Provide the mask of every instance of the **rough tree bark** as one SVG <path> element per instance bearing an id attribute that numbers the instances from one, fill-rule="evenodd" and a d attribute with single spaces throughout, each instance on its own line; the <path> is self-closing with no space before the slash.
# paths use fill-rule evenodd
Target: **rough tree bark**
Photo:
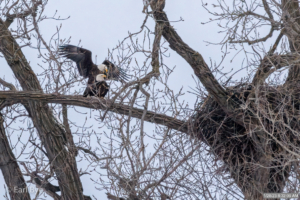
<path id="1" fill-rule="evenodd" d="M 299 1 L 297 0 L 281 0 L 281 5 L 283 9 L 283 18 L 285 23 L 288 28 L 286 29 L 285 34 L 288 38 L 290 47 L 290 51 L 293 53 L 299 53 L 300 49 L 300 41 L 299 32 L 294 30 L 299 30 L 300 24 L 300 18 Z M 294 65 L 289 71 L 287 80 L 286 81 L 286 85 L 290 86 L 292 84 L 298 83 L 300 79 L 300 65 Z M 294 29 L 291 27 L 295 27 Z"/>
<path id="2" fill-rule="evenodd" d="M 28 101 L 26 105 L 24 105 L 30 116 L 39 134 L 41 140 L 46 150 L 49 161 L 52 165 L 59 183 L 62 199 L 68 200 L 75 199 L 81 200 L 85 199 L 83 195 L 83 190 L 76 164 L 75 158 L 65 147 L 66 143 L 65 139 L 66 132 L 54 119 L 52 111 L 49 109 L 48 105 L 37 101 Z M 4 56 L 7 62 L 24 91 L 38 91 L 43 94 L 42 89 L 37 78 L 26 59 L 19 46 L 9 31 L 6 23 L 0 20 L 0 50 Z"/>
<path id="3" fill-rule="evenodd" d="M 0 114 L 0 168 L 1 170 L 7 186 L 11 199 L 22 200 L 29 200 L 31 199 L 29 194 L 27 190 L 23 192 L 19 192 L 20 189 L 27 188 L 27 185 L 23 177 L 23 175 L 21 171 L 14 155 L 10 147 L 5 131 L 3 124 L 3 118 L 1 112 Z"/>

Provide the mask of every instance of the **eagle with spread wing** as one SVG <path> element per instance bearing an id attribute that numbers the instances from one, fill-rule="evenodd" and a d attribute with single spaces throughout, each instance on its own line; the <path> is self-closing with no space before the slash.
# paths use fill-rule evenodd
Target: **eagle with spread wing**
<path id="1" fill-rule="evenodd" d="M 98 65 L 94 64 L 92 60 L 92 52 L 86 49 L 82 48 L 72 45 L 63 45 L 59 47 L 60 55 L 69 59 L 75 62 L 76 62 L 77 67 L 80 75 L 84 77 L 84 78 L 88 78 L 88 84 L 92 84 L 95 83 L 95 79 L 98 74 L 104 74 L 106 79 L 116 80 L 121 82 L 124 83 L 129 80 L 127 79 L 130 77 L 126 74 L 125 70 L 121 68 L 116 66 L 111 62 L 107 60 L 105 60 L 102 64 Z"/>
<path id="2" fill-rule="evenodd" d="M 104 97 L 108 91 L 109 87 L 105 80 L 106 79 L 116 80 L 125 83 L 129 77 L 124 70 L 116 66 L 112 62 L 105 60 L 102 64 L 98 65 L 94 64 L 92 60 L 92 54 L 89 50 L 72 45 L 63 45 L 59 47 L 60 55 L 69 59 L 76 62 L 77 67 L 80 75 L 84 77 L 84 78 L 88 78 L 88 84 L 86 89 L 83 95 L 85 97 L 89 96 L 93 96 Z"/>

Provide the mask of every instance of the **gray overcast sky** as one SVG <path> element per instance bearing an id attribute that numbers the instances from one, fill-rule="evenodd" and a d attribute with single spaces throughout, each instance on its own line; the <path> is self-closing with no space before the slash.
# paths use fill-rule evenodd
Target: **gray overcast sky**
<path id="1" fill-rule="evenodd" d="M 60 38 L 67 38 L 71 36 L 71 44 L 77 45 L 80 39 L 83 47 L 92 51 L 94 56 L 98 55 L 98 63 L 102 61 L 107 55 L 107 50 L 116 46 L 118 42 L 128 35 L 128 31 L 133 32 L 139 31 L 145 16 L 142 12 L 143 6 L 142 0 L 51 0 L 46 7 L 46 12 L 50 17 L 57 9 L 59 17 L 66 18 L 70 15 L 70 19 L 62 21 L 48 20 L 44 21 L 40 26 L 42 34 L 49 40 L 52 35 L 55 31 L 57 26 L 62 24 L 62 28 L 60 34 Z M 194 49 L 202 54 L 208 64 L 210 58 L 218 63 L 221 59 L 222 54 L 219 46 L 208 45 L 203 41 L 217 42 L 221 40 L 223 36 L 217 33 L 220 29 L 213 23 L 206 25 L 202 25 L 201 22 L 206 22 L 211 17 L 203 7 L 200 0 L 167 0 L 165 9 L 170 21 L 177 21 L 182 17 L 185 21 L 177 23 L 172 23 L 184 41 Z M 169 50 L 170 58 L 165 59 L 165 63 L 170 67 L 176 66 L 175 72 L 170 78 L 170 82 L 171 88 L 177 91 L 183 86 L 185 92 L 196 86 L 192 78 L 193 71 L 185 61 L 173 51 Z M 94 195 L 100 199 L 105 194 L 94 189 L 94 185 L 89 180 L 90 176 L 83 176 L 84 195 Z M 41 70 L 36 64 L 41 62 L 37 57 L 37 52 L 28 48 L 23 50 L 32 67 L 35 72 L 40 72 Z M 15 83 L 12 73 L 5 60 L 1 57 L 0 62 L 2 68 L 0 76 L 10 82 Z M 233 56 L 229 56 L 227 60 L 222 64 L 226 66 L 225 71 L 234 68 L 238 69 L 240 68 L 243 57 L 237 57 L 231 64 L 229 61 Z M 195 95 L 188 94 L 184 97 L 190 104 L 191 108 L 196 99 Z M 155 29 L 153 19 L 149 19 L 147 25 L 151 30 Z M 1 172 L 0 175 L 0 188 L 3 188 L 4 182 Z M 214 1 L 203 1 L 209 3 L 207 7 L 211 8 Z M 0 200 L 4 194 L 4 190 L 0 189 Z M 72 120 L 76 121 L 76 116 L 72 116 Z M 241 73 L 235 77 L 239 79 Z"/>

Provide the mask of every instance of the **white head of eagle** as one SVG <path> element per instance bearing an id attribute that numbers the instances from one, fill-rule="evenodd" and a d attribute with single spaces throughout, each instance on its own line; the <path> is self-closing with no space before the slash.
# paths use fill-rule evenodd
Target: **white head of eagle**
<path id="1" fill-rule="evenodd" d="M 96 81 L 99 82 L 104 81 L 106 77 L 106 75 L 102 74 L 98 74 L 96 77 Z"/>
<path id="2" fill-rule="evenodd" d="M 103 72 L 106 73 L 108 72 L 108 69 L 106 65 L 104 64 L 100 64 L 99 66 L 98 64 L 98 69 Z"/>

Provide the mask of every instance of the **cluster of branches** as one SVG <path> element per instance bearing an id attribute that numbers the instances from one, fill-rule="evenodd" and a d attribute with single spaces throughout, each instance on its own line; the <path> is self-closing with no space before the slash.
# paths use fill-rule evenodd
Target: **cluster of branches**
<path id="1" fill-rule="evenodd" d="M 43 14 L 47 1 L 26 0 L 4 1 L 0 22 L 0 52 L 14 74 L 17 84 L 13 85 L 1 78 L 0 105 L 0 166 L 11 199 L 31 199 L 28 190 L 22 191 L 31 183 L 41 190 L 35 194 L 35 200 L 46 194 L 54 199 L 92 199 L 91 195 L 84 195 L 81 176 L 91 176 L 90 182 L 97 185 L 96 189 L 107 191 L 107 198 L 112 200 L 125 199 L 175 199 L 179 197 L 189 199 L 216 199 L 221 196 L 225 199 L 263 199 L 263 193 L 274 192 L 298 192 L 299 162 L 299 96 L 298 89 L 300 77 L 299 60 L 299 33 L 300 19 L 299 2 L 295 0 L 271 1 L 235 1 L 229 6 L 223 0 L 214 5 L 216 12 L 207 9 L 207 4 L 202 4 L 215 18 L 225 33 L 225 37 L 220 43 L 225 53 L 223 61 L 230 49 L 241 49 L 237 52 L 244 52 L 247 59 L 247 68 L 249 73 L 242 83 L 231 85 L 232 75 L 220 72 L 220 65 L 209 67 L 200 53 L 192 49 L 184 42 L 170 23 L 164 10 L 165 0 L 144 1 L 143 11 L 145 16 L 141 29 L 135 33 L 131 33 L 113 49 L 108 52 L 108 58 L 118 65 L 131 70 L 135 79 L 123 85 L 111 83 L 112 90 L 105 100 L 94 98 L 84 98 L 80 96 L 86 82 L 79 77 L 73 64 L 58 57 L 57 47 L 62 44 L 69 43 L 70 39 L 62 40 L 58 37 L 61 26 L 48 41 L 43 36 L 39 27 L 40 22 L 49 18 Z M 166 44 L 183 58 L 193 70 L 198 84 L 195 90 L 199 99 L 192 110 L 180 98 L 185 96 L 181 89 L 176 95 L 169 84 L 168 79 L 173 70 L 164 64 L 165 55 L 168 50 Z M 33 67 L 26 58 L 22 51 L 30 47 L 36 49 L 43 64 L 38 66 L 44 71 L 37 76 L 33 71 Z M 271 38 L 278 30 L 278 34 L 269 50 L 265 50 L 264 42 Z M 152 18 L 155 22 L 154 37 L 147 25 L 147 21 Z M 275 73 L 282 74 L 284 69 L 288 69 L 288 75 L 285 81 L 281 80 L 279 75 L 269 76 Z M 85 120 L 80 124 L 73 121 L 70 112 Z M 265 25 L 271 28 L 266 36 L 259 36 Z M 14 122 L 23 122 L 25 127 L 15 128 Z M 85 170 L 77 170 L 80 162 L 85 166 Z M 78 107 L 89 108 L 90 114 L 85 110 Z M 14 155 L 13 150 L 21 152 Z"/>
<path id="2" fill-rule="evenodd" d="M 49 18 L 43 15 L 47 1 L 16 1 L 7 3 L 4 7 L 1 21 L 1 52 L 16 77 L 17 84 L 13 85 L 2 79 L 0 84 L 4 87 L 1 93 L 1 133 L 3 153 L 1 157 L 1 167 L 9 194 L 11 199 L 30 199 L 29 190 L 23 190 L 29 182 L 42 190 L 34 195 L 36 200 L 46 194 L 54 199 L 90 199 L 91 197 L 83 194 L 83 188 L 79 177 L 91 175 L 91 169 L 100 177 L 90 180 L 103 189 L 107 189 L 107 199 L 129 198 L 133 199 L 154 198 L 159 197 L 163 199 L 173 198 L 185 192 L 178 184 L 183 184 L 182 180 L 177 177 L 179 173 L 183 177 L 191 176 L 191 170 L 186 171 L 183 165 L 199 148 L 199 144 L 195 145 L 191 140 L 180 135 L 178 131 L 187 132 L 188 126 L 184 120 L 191 112 L 184 102 L 180 103 L 179 99 L 183 94 L 182 90 L 176 94 L 168 87 L 168 78 L 172 70 L 162 62 L 166 50 L 161 51 L 161 39 L 162 31 L 160 25 L 156 25 L 154 39 L 150 37 L 150 29 L 145 29 L 150 14 L 147 14 L 140 31 L 131 34 L 118 44 L 116 48 L 108 52 L 108 58 L 124 68 L 131 68 L 136 79 L 124 85 L 111 83 L 112 90 L 107 100 L 102 100 L 78 96 L 81 92 L 85 81 L 79 77 L 76 69 L 71 62 L 66 62 L 58 56 L 57 47 L 62 44 L 69 43 L 70 40 L 59 40 L 60 26 L 48 42 L 43 36 L 38 24 Z M 84 118 L 88 114 L 78 111 L 79 107 L 89 108 L 93 114 L 93 122 L 106 127 L 112 131 L 103 130 L 99 133 L 87 120 L 79 125 L 70 119 L 68 112 L 72 111 Z M 44 70 L 38 76 L 34 73 L 31 66 L 24 55 L 23 50 L 28 47 L 37 49 L 44 64 L 39 66 Z M 145 131 L 146 121 L 157 124 L 154 136 Z M 78 170 L 76 157 L 88 167 L 84 170 Z M 15 122 L 23 122 L 25 127 L 17 128 L 13 126 Z M 141 53 L 146 57 L 141 62 L 134 56 Z M 144 142 L 153 137 L 154 148 Z M 142 43 L 134 39 L 144 32 Z M 8 142 L 20 133 L 15 144 Z M 23 149 L 18 155 L 12 154 L 13 150 Z M 147 50 L 146 45 L 148 41 L 153 43 L 152 47 Z M 163 90 L 157 90 L 154 84 L 160 85 Z M 179 147 L 180 153 L 172 150 Z M 17 22 L 16 29 L 11 22 Z M 196 159 L 195 164 L 200 163 L 200 159 Z M 17 171 L 18 176 L 10 176 Z M 32 37 L 38 41 L 33 42 Z"/>

